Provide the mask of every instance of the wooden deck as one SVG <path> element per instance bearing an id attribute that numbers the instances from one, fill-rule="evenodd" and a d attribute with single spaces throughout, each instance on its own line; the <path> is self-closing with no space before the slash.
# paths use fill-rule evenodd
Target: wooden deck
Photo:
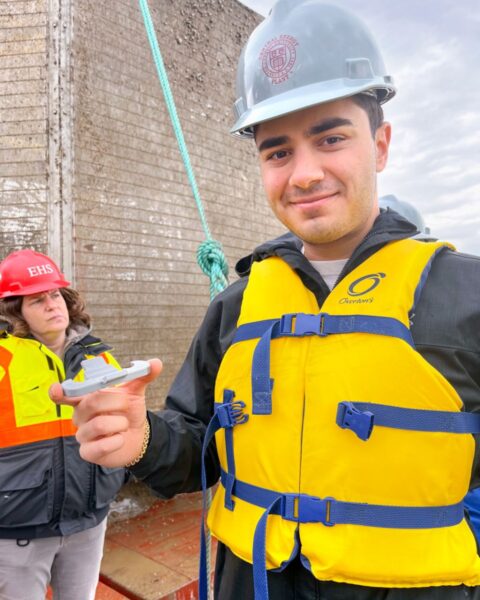
<path id="1" fill-rule="evenodd" d="M 111 600 L 123 598 L 134 600 L 197 600 L 199 539 L 201 512 L 201 494 L 185 494 L 168 501 L 158 500 L 145 512 L 133 518 L 109 524 L 107 531 L 104 555 L 101 568 L 101 583 L 96 600 Z M 108 586 L 112 592 L 123 594 L 119 596 L 108 596 L 104 588 Z"/>
<path id="2" fill-rule="evenodd" d="M 169 501 L 155 500 L 148 510 L 132 518 L 112 522 L 108 525 L 99 583 L 97 589 L 95 600 L 198 600 L 198 580 L 199 540 L 202 498 L 200 493 L 180 495 Z M 212 566 L 214 563 L 215 543 L 212 549 Z M 50 589 L 45 600 L 51 600 L 52 596 Z"/>

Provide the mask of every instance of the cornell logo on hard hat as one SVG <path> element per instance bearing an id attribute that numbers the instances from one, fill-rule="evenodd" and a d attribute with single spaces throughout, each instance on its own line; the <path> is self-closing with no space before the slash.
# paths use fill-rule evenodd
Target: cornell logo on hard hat
<path id="1" fill-rule="evenodd" d="M 293 37 L 289 35 L 281 35 L 280 37 L 272 39 L 265 45 L 260 54 L 260 59 L 262 63 L 262 68 L 264 72 L 272 81 L 272 83 L 277 84 L 286 81 L 296 61 L 296 51 L 295 47 L 298 45 L 298 41 Z"/>

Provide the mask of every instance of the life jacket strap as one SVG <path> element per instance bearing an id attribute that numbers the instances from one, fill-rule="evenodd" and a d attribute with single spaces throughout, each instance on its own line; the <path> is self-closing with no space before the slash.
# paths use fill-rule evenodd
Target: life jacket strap
<path id="1" fill-rule="evenodd" d="M 464 508 L 463 501 L 453 505 L 429 507 L 391 506 L 339 501 L 331 497 L 321 498 L 303 494 L 282 493 L 253 485 L 236 479 L 233 488 L 233 494 L 239 499 L 263 508 L 264 512 L 258 522 L 255 530 L 253 548 L 253 569 L 255 600 L 268 600 L 268 591 L 266 561 L 266 529 L 269 515 L 278 515 L 287 520 L 299 523 L 320 523 L 329 527 L 341 524 L 350 524 L 373 527 L 403 529 L 426 529 L 452 526 L 461 522 L 464 517 Z M 225 486 L 228 476 L 222 469 L 220 482 Z"/>
<path id="2" fill-rule="evenodd" d="M 440 432 L 462 434 L 480 434 L 480 414 L 476 413 L 443 411 L 406 408 L 372 403 L 344 401 L 338 404 L 336 422 L 339 427 L 352 430 L 359 438 L 365 441 L 369 439 L 375 426 L 379 426 L 406 430 L 430 432 Z"/>
<path id="3" fill-rule="evenodd" d="M 333 526 L 341 524 L 349 524 L 373 527 L 403 529 L 426 529 L 444 527 L 456 525 L 462 521 L 464 512 L 463 501 L 455 504 L 444 506 L 394 506 L 340 501 L 330 497 L 320 498 L 306 494 L 283 493 L 256 486 L 236 479 L 233 489 L 234 496 L 240 499 L 265 509 L 270 508 L 270 514 L 279 515 L 284 519 L 300 523 L 321 523 L 326 526 Z M 225 488 L 226 474 L 222 469 L 221 476 L 221 482 Z M 270 507 L 279 500 L 274 509 Z"/>
<path id="4" fill-rule="evenodd" d="M 234 502 L 232 497 L 235 481 L 235 466 L 233 446 L 233 427 L 246 422 L 249 416 L 243 413 L 245 406 L 244 401 L 234 401 L 235 394 L 233 390 L 224 389 L 223 402 L 214 404 L 214 414 L 207 427 L 202 448 L 201 474 L 202 490 L 202 513 L 200 539 L 199 591 L 200 600 L 208 600 L 208 585 L 207 552 L 205 522 L 207 511 L 207 483 L 205 463 L 205 457 L 207 449 L 215 434 L 222 427 L 225 431 L 225 439 L 228 473 L 222 470 L 223 482 L 225 489 L 225 507 L 230 510 L 234 510 Z"/>
<path id="5" fill-rule="evenodd" d="M 390 317 L 384 317 L 365 315 L 331 315 L 327 313 L 310 314 L 298 313 L 284 314 L 280 319 L 272 319 L 245 324 L 240 326 L 235 334 L 234 343 L 251 339 L 260 338 L 254 351 L 252 365 L 252 414 L 265 415 L 272 413 L 272 399 L 273 381 L 270 377 L 270 345 L 272 340 L 283 337 L 301 337 L 315 335 L 322 337 L 333 334 L 366 333 L 389 336 L 401 339 L 413 346 L 413 341 L 410 331 L 402 322 Z"/>
<path id="6" fill-rule="evenodd" d="M 339 333 L 373 333 L 401 338 L 412 346 L 414 345 L 410 331 L 402 322 L 390 317 L 384 317 L 364 315 L 331 315 L 327 313 L 308 314 L 302 313 L 284 314 L 280 319 L 270 319 L 246 323 L 238 327 L 232 343 L 236 343 L 262 337 L 266 331 L 276 324 L 280 325 L 272 335 L 272 339 L 280 337 L 302 337 L 308 335 L 315 335 L 324 336 Z"/>

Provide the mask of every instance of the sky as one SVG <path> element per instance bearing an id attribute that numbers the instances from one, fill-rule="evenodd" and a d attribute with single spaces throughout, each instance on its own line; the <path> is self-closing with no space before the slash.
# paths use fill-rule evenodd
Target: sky
<path id="1" fill-rule="evenodd" d="M 450 241 L 462 252 L 480 255 L 480 0 L 403 0 L 399 2 L 388 0 L 329 0 L 333 4 L 351 9 L 369 26 L 381 49 L 388 73 L 392 75 L 397 89 L 396 97 L 384 106 L 386 120 L 391 122 L 393 130 L 388 167 L 379 176 L 379 195 L 392 194 L 415 205 L 436 238 Z M 275 0 L 240 0 L 246 5 L 265 16 Z"/>

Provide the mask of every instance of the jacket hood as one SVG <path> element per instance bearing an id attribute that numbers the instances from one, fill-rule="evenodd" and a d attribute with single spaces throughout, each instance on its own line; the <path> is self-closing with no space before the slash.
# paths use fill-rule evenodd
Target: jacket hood
<path id="1" fill-rule="evenodd" d="M 389 208 L 385 209 L 380 209 L 380 213 L 376 219 L 370 231 L 354 251 L 352 257 L 361 253 L 369 248 L 383 245 L 388 242 L 411 237 L 419 232 L 415 225 L 393 210 Z M 271 256 L 278 256 L 290 251 L 300 251 L 304 243 L 290 231 L 278 237 L 261 244 L 250 254 L 244 257 L 237 262 L 235 268 L 237 274 L 241 277 L 247 276 L 250 272 L 251 266 L 253 262 L 263 260 Z"/>
<path id="2" fill-rule="evenodd" d="M 73 345 L 79 342 L 87 336 L 91 332 L 92 328 L 84 325 L 74 325 L 76 326 L 71 326 L 67 329 L 65 342 L 64 353 Z"/>

